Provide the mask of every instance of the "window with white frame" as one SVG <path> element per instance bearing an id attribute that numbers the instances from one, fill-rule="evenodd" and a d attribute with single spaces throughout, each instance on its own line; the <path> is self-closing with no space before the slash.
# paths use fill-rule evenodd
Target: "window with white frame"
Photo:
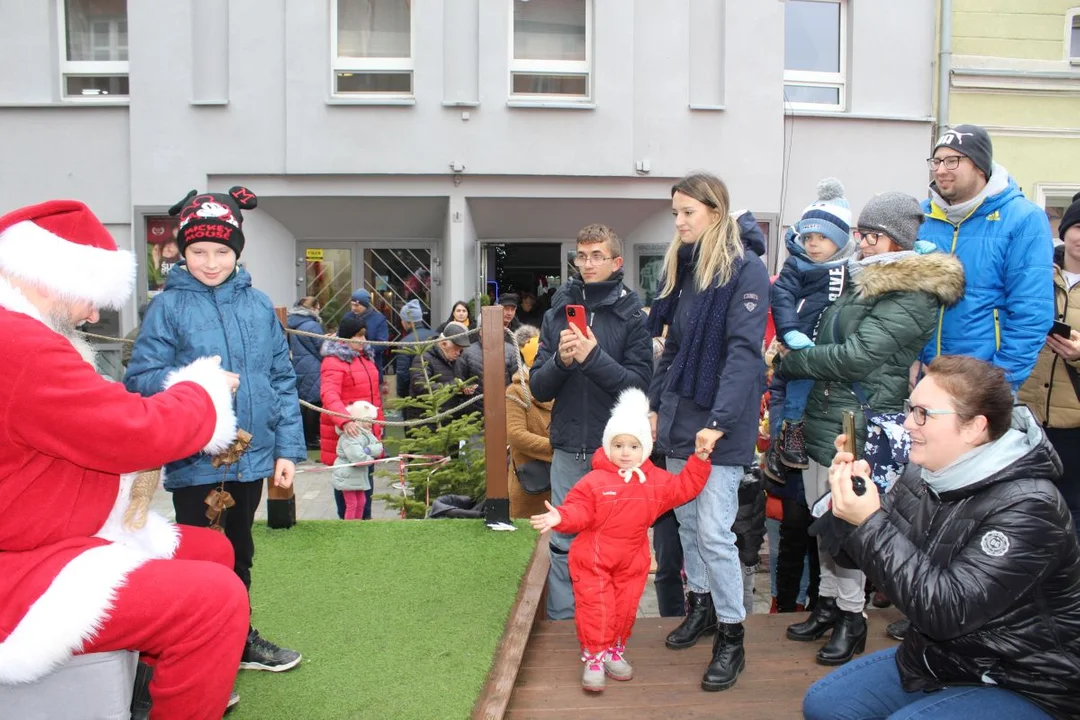
<path id="1" fill-rule="evenodd" d="M 1065 46 L 1067 53 L 1067 59 L 1073 64 L 1080 64 L 1080 8 L 1073 8 L 1067 11 L 1066 18 L 1066 31 Z"/>
<path id="2" fill-rule="evenodd" d="M 60 0 L 58 13 L 62 40 L 61 51 L 62 94 L 66 99 L 87 98 L 126 97 L 129 92 L 128 33 L 126 0 Z"/>
<path id="3" fill-rule="evenodd" d="M 847 0 L 785 0 L 785 57 L 784 90 L 785 100 L 789 107 L 816 109 L 842 109 L 846 106 L 847 40 Z"/>
<path id="4" fill-rule="evenodd" d="M 592 0 L 509 0 L 512 4 L 512 13 L 510 73 L 510 94 L 512 98 L 525 99 L 545 98 L 577 101 L 588 100 L 591 95 L 591 62 Z"/>
<path id="5" fill-rule="evenodd" d="M 333 91 L 336 96 L 411 97 L 413 92 L 412 23 L 411 0 L 331 0 L 333 20 Z"/>

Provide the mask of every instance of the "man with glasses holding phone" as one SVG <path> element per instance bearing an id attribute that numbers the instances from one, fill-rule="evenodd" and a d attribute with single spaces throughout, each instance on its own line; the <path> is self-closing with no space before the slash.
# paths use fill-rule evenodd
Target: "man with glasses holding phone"
<path id="1" fill-rule="evenodd" d="M 571 488 L 591 469 L 592 454 L 601 446 L 603 432 L 619 393 L 628 388 L 649 389 L 653 366 L 652 341 L 638 295 L 623 283 L 622 242 L 610 228 L 596 224 L 587 226 L 578 233 L 574 264 L 579 273 L 556 292 L 542 322 L 540 344 L 530 377 L 530 387 L 535 400 L 542 402 L 554 401 L 550 426 L 550 439 L 553 450 L 550 474 L 552 506 L 560 506 Z M 547 616 L 553 620 L 574 618 L 574 602 L 567 557 L 572 536 L 552 531 L 550 539 L 550 568 L 548 578 Z M 584 321 L 585 332 L 570 322 Z"/>
<path id="2" fill-rule="evenodd" d="M 965 267 L 966 285 L 964 298 L 954 306 L 940 311 L 938 327 L 912 371 L 912 381 L 916 380 L 923 366 L 942 354 L 965 354 L 1001 366 L 1015 391 L 1031 373 L 1054 317 L 1052 240 L 1046 212 L 1026 199 L 1006 169 L 993 161 L 992 141 L 983 127 L 964 124 L 946 131 L 937 142 L 932 157 L 927 160 L 933 179 L 930 188 L 930 199 L 923 202 L 926 219 L 920 230 L 918 239 L 933 242 L 941 251 L 954 254 Z"/>

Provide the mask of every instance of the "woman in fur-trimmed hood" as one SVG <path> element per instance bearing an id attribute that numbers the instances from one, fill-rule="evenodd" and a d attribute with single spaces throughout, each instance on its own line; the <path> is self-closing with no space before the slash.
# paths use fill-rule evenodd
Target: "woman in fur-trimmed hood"
<path id="1" fill-rule="evenodd" d="M 909 370 L 935 329 L 941 307 L 954 305 L 964 294 L 964 268 L 956 258 L 921 245 L 917 249 L 931 251 L 922 255 L 915 248 L 918 229 L 923 216 L 916 198 L 899 193 L 885 193 L 872 198 L 860 214 L 856 231 L 860 254 L 846 265 L 841 296 L 820 317 L 813 347 L 785 353 L 775 371 L 784 379 L 809 378 L 816 380 L 807 405 L 804 430 L 809 467 L 803 474 L 806 499 L 811 507 L 828 489 L 828 468 L 836 451 L 833 443 L 842 430 L 843 411 L 856 413 L 857 446 L 861 454 L 868 425 L 856 393 L 863 393 L 873 414 L 900 413 L 909 394 Z M 831 640 L 817 655 L 821 664 L 836 665 L 848 661 L 865 643 L 866 627 L 862 614 L 864 579 L 860 571 L 837 569 L 828 553 L 821 553 L 820 601 L 808 621 L 788 628 L 789 639 L 813 641 L 835 626 Z"/>

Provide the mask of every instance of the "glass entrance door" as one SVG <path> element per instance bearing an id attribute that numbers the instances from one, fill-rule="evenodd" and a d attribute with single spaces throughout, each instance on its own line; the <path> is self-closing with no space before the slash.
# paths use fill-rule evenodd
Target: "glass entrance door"
<path id="1" fill-rule="evenodd" d="M 373 308 L 387 317 L 391 341 L 402 338 L 401 310 L 405 303 L 415 299 L 419 304 L 428 328 L 441 321 L 438 315 L 433 315 L 432 298 L 432 273 L 433 245 L 429 243 L 394 243 L 393 247 L 378 246 L 368 242 L 299 242 L 297 265 L 301 271 L 297 279 L 300 296 L 313 296 L 319 299 L 322 309 L 321 315 L 325 329 L 329 332 L 336 327 L 349 308 L 349 301 L 354 290 L 364 288 L 371 294 Z M 393 357 L 388 353 L 386 363 L 391 365 Z"/>

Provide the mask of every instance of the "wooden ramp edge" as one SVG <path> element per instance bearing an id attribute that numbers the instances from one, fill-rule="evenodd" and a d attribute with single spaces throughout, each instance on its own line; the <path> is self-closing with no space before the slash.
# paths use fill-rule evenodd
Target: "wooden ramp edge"
<path id="1" fill-rule="evenodd" d="M 549 566 L 549 553 L 547 539 L 541 536 L 538 540 L 521 583 L 505 629 L 495 653 L 493 665 L 484 688 L 479 697 L 472 713 L 473 720 L 502 720 L 514 690 L 518 675 L 534 623 L 541 609 Z"/>

